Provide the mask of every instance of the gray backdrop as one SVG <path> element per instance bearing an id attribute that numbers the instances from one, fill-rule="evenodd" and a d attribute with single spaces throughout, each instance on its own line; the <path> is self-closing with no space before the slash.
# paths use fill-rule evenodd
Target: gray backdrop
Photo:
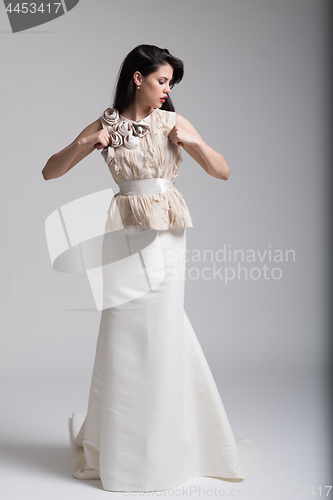
<path id="1" fill-rule="evenodd" d="M 263 261 L 241 263 L 249 271 L 255 267 L 279 267 L 282 272 L 280 279 L 243 279 L 186 279 L 185 308 L 215 377 L 237 435 L 249 437 L 262 451 L 268 442 L 260 431 L 267 419 L 257 414 L 268 402 L 291 413 L 304 389 L 304 405 L 316 380 L 324 379 L 328 363 L 327 343 L 328 311 L 328 143 L 326 107 L 328 90 L 327 68 L 329 52 L 328 2 L 319 0 L 190 0 L 93 1 L 83 0 L 71 11 L 57 20 L 25 32 L 12 34 L 3 8 L 0 19 L 2 75 L 1 79 L 2 253 L 2 338 L 1 375 L 7 419 L 4 433 L 13 437 L 27 432 L 23 418 L 10 413 L 14 400 L 22 402 L 17 414 L 36 415 L 35 405 L 40 404 L 39 424 L 47 414 L 46 436 L 75 410 L 85 409 L 93 365 L 100 313 L 70 310 L 95 307 L 86 276 L 60 274 L 52 269 L 46 243 L 44 226 L 47 216 L 65 203 L 109 187 L 118 190 L 99 151 L 95 151 L 63 177 L 46 182 L 40 173 L 50 155 L 64 148 L 111 103 L 117 71 L 126 54 L 138 44 L 147 43 L 165 47 L 185 62 L 185 77 L 171 92 L 176 111 L 187 118 L 210 146 L 223 155 L 232 171 L 227 182 L 209 176 L 185 151 L 176 184 L 188 206 L 195 226 L 187 230 L 187 245 L 190 252 L 228 248 L 259 252 L 279 250 L 294 250 L 295 261 L 283 262 Z M 326 451 L 313 451 L 302 455 L 307 464 L 300 470 L 299 485 L 316 457 L 325 461 Z M 213 262 L 187 262 L 187 268 L 213 269 Z M 270 381 L 263 392 L 257 390 L 260 377 Z M 237 267 L 237 262 L 222 263 L 214 259 L 216 267 Z M 238 394 L 242 394 L 243 413 L 239 410 Z M 312 405 L 323 410 L 323 399 Z M 281 449 L 279 467 L 283 467 L 284 455 Z M 268 466 L 264 456 L 260 471 Z M 281 390 L 279 405 L 274 397 Z M 73 479 L 75 488 L 84 488 Z"/>

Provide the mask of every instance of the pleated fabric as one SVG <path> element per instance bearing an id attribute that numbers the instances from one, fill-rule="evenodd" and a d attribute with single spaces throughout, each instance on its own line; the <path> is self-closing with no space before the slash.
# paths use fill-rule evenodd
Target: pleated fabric
<path id="1" fill-rule="evenodd" d="M 149 132 L 142 137 L 138 138 L 138 144 L 134 148 L 125 137 L 124 145 L 119 145 L 114 142 L 105 148 L 101 152 L 114 180 L 118 184 L 126 181 L 156 178 L 167 178 L 174 181 L 178 175 L 179 167 L 183 161 L 181 147 L 174 144 L 166 136 L 176 123 L 176 113 L 156 108 L 144 119 L 135 122 L 124 117 L 114 108 L 107 108 L 100 118 L 103 128 L 110 134 L 120 131 L 123 133 L 130 132 L 133 125 L 137 128 L 141 125 L 148 126 Z M 109 220 L 108 231 L 123 229 L 126 225 L 148 227 L 158 230 L 163 230 L 173 227 L 193 227 L 192 221 L 189 210 L 182 195 L 174 185 L 164 193 L 143 194 L 130 196 L 116 193 L 111 202 L 109 213 Z M 108 118 L 111 112 L 115 117 L 114 121 Z"/>
<path id="2" fill-rule="evenodd" d="M 157 231 L 155 245 L 156 263 L 155 272 L 146 276 L 154 284 L 154 274 L 164 276 L 159 285 L 150 287 L 149 293 L 102 311 L 87 411 L 75 411 L 72 417 L 72 430 L 75 444 L 84 448 L 73 474 L 76 479 L 101 479 L 103 489 L 110 491 L 159 491 L 173 488 L 194 477 L 209 476 L 235 482 L 244 480 L 258 467 L 260 452 L 248 439 L 236 438 L 233 433 L 215 382 L 203 352 L 184 308 L 186 228 L 171 228 Z M 130 249 L 138 249 L 143 229 L 135 226 L 126 230 Z M 127 292 L 131 296 L 130 283 Z M 124 250 L 124 255 L 128 255 L 128 249 Z"/>

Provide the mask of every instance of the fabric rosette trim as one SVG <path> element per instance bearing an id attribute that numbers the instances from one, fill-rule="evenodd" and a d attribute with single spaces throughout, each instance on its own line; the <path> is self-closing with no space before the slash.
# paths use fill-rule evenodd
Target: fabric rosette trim
<path id="1" fill-rule="evenodd" d="M 114 148 L 122 146 L 126 147 L 128 149 L 134 149 L 138 147 L 140 142 L 140 139 L 146 136 L 150 131 L 150 127 L 142 120 L 135 122 L 125 119 L 121 121 L 118 109 L 113 108 L 106 109 L 101 118 L 106 125 L 112 128 L 110 132 L 110 142 L 108 146 L 102 149 L 101 153 L 107 163 L 111 162 L 114 156 Z"/>

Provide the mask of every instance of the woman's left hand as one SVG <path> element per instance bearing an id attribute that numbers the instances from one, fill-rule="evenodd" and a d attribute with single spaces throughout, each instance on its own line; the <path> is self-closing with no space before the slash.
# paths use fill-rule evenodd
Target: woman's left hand
<path id="1" fill-rule="evenodd" d="M 195 146 L 198 142 L 199 137 L 195 135 L 187 132 L 182 128 L 178 125 L 175 125 L 169 132 L 167 136 L 171 142 L 177 145 L 182 146 L 187 145 L 191 146 Z"/>

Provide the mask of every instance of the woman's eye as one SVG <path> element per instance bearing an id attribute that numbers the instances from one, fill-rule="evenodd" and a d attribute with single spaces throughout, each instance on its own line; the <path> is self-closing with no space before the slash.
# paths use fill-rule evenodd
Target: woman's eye
<path id="1" fill-rule="evenodd" d="M 162 81 L 159 81 L 160 84 L 164 84 L 166 82 Z"/>

